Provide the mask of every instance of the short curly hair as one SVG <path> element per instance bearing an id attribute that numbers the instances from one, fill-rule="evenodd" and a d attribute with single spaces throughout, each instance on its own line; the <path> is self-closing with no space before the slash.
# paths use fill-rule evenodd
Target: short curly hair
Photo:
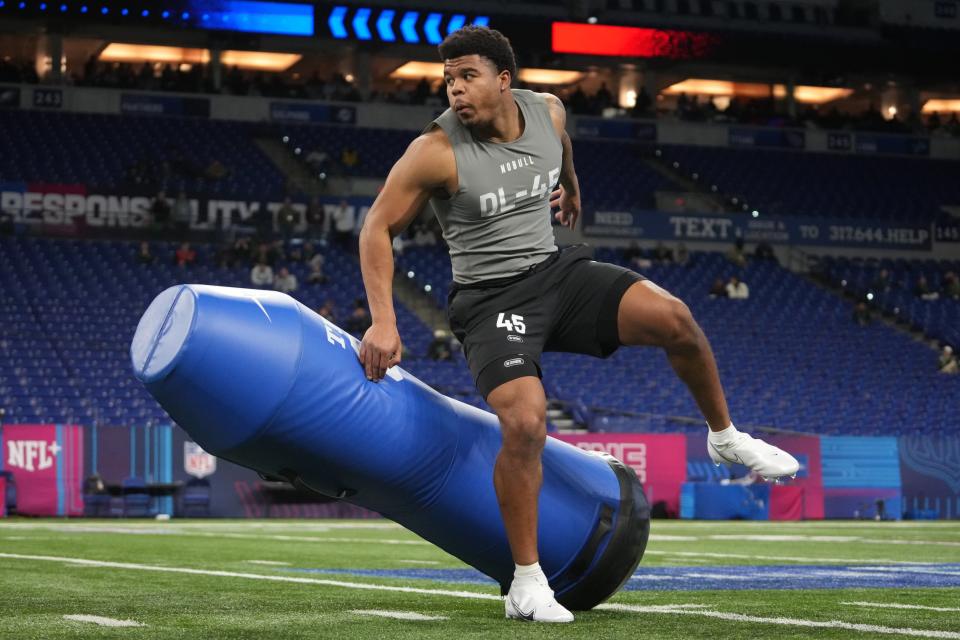
<path id="1" fill-rule="evenodd" d="M 487 58 L 494 64 L 498 72 L 509 71 L 512 79 L 517 77 L 517 67 L 516 58 L 510 42 L 500 31 L 484 26 L 468 25 L 449 34 L 438 47 L 439 53 L 442 60 L 451 59 L 474 54 Z"/>

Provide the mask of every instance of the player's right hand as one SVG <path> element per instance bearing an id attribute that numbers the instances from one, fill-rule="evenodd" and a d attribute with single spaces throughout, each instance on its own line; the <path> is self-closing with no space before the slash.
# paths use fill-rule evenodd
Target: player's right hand
<path id="1" fill-rule="evenodd" d="M 400 363 L 402 346 L 399 334 L 395 323 L 375 323 L 364 333 L 359 352 L 359 359 L 368 380 L 377 382 L 385 376 L 387 369 Z"/>

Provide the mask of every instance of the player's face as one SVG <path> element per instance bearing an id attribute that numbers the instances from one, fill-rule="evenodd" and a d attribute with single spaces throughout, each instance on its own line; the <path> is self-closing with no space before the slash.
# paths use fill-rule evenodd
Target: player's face
<path id="1" fill-rule="evenodd" d="M 444 60 L 444 79 L 450 104 L 460 121 L 467 126 L 476 126 L 491 122 L 499 106 L 502 93 L 509 89 L 509 73 L 505 71 L 498 74 L 492 62 L 476 54 Z"/>

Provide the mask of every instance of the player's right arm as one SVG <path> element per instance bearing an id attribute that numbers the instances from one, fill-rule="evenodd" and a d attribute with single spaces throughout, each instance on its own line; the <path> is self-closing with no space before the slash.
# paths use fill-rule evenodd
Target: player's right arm
<path id="1" fill-rule="evenodd" d="M 390 171 L 384 186 L 368 212 L 359 236 L 359 249 L 362 275 L 373 323 L 362 338 L 359 358 L 368 379 L 378 381 L 383 378 L 388 368 L 400 363 L 402 346 L 396 323 L 396 317 L 392 299 L 392 283 L 394 268 L 392 238 L 403 231 L 417 216 L 432 195 L 449 188 L 452 177 L 455 190 L 456 166 L 453 151 L 445 134 L 435 129 L 415 139 Z"/>

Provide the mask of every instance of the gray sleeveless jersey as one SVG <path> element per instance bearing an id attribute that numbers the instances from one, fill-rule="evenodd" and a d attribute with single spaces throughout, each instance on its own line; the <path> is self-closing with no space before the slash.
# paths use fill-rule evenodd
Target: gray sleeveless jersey
<path id="1" fill-rule="evenodd" d="M 522 136 L 510 143 L 494 143 L 475 139 L 468 128 L 461 124 L 455 112 L 449 108 L 424 130 L 439 126 L 449 138 L 455 154 L 459 183 L 457 192 L 448 198 L 433 197 L 431 201 L 450 251 L 454 281 L 464 284 L 517 275 L 557 250 L 550 219 L 549 198 L 551 187 L 557 182 L 562 162 L 562 146 L 551 121 L 548 107 L 538 95 L 528 90 L 513 89 L 512 93 L 522 112 L 525 124 Z"/>

